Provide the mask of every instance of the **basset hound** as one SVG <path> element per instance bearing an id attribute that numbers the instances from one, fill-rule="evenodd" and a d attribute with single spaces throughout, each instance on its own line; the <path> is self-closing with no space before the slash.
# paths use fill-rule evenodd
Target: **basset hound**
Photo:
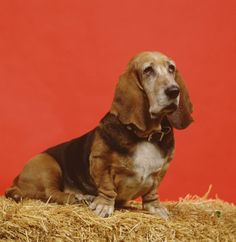
<path id="1" fill-rule="evenodd" d="M 123 206 L 130 200 L 142 197 L 143 208 L 152 214 L 156 214 L 164 218 L 168 218 L 168 211 L 160 203 L 157 190 L 166 172 L 174 153 L 174 143 L 173 128 L 182 129 L 186 128 L 193 120 L 191 115 L 192 111 L 192 106 L 187 89 L 179 73 L 173 60 L 159 52 L 142 52 L 133 58 L 129 63 L 125 72 L 121 75 L 115 91 L 114 98 L 110 110 L 102 119 L 96 128 L 82 136 L 48 149 L 32 158 L 26 165 L 21 173 L 15 178 L 11 187 L 6 191 L 5 195 L 19 201 L 24 198 L 31 198 L 63 204 L 67 203 L 72 204 L 78 203 L 84 200 L 88 202 L 91 209 L 98 215 L 102 217 L 109 217 L 113 212 L 115 206 Z"/>

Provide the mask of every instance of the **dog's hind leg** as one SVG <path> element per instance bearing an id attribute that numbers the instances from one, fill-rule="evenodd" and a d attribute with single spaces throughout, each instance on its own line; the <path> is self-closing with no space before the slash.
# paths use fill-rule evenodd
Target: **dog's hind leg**
<path id="1" fill-rule="evenodd" d="M 21 173 L 15 179 L 12 186 L 5 193 L 6 197 L 10 197 L 19 202 L 21 199 L 26 198 L 39 199 L 44 201 L 55 202 L 61 204 L 69 203 L 70 204 L 79 202 L 74 193 L 67 193 L 63 192 L 63 183 L 62 172 L 60 167 L 57 162 L 54 158 L 47 154 L 39 154 L 30 160 L 26 165 Z"/>

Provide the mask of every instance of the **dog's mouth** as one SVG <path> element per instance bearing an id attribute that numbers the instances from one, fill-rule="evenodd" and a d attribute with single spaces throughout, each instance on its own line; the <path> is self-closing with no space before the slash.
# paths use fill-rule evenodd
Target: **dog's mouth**
<path id="1" fill-rule="evenodd" d="M 153 112 L 151 113 L 150 114 L 151 119 L 156 119 L 160 117 L 164 114 L 164 115 L 173 113 L 173 112 L 177 110 L 178 106 L 177 104 L 173 103 L 170 104 L 163 108 L 160 112 L 156 113 Z"/>
<path id="2" fill-rule="evenodd" d="M 168 114 L 172 113 L 177 110 L 177 106 L 178 108 L 177 104 L 173 103 L 171 103 L 171 104 L 165 107 L 165 109 L 164 107 L 162 111 L 165 113 L 169 113 Z"/>

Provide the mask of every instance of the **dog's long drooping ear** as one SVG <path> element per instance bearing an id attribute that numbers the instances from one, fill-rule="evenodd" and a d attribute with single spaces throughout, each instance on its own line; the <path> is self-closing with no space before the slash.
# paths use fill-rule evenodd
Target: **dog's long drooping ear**
<path id="1" fill-rule="evenodd" d="M 182 129 L 186 128 L 190 125 L 193 120 L 191 114 L 193 110 L 189 95 L 186 87 L 184 82 L 181 77 L 178 71 L 176 73 L 175 80 L 178 84 L 180 88 L 180 97 L 179 106 L 177 110 L 173 113 L 169 115 L 168 114 L 168 119 L 172 125 L 173 126 L 177 129 Z"/>
<path id="2" fill-rule="evenodd" d="M 120 78 L 116 87 L 115 94 L 111 108 L 110 112 L 118 117 L 120 121 L 124 124 L 134 124 L 139 130 L 145 131 L 147 127 L 146 126 L 146 122 L 148 119 L 148 103 L 146 99 L 143 91 L 138 80 L 137 73 L 133 69 L 129 68 Z"/>

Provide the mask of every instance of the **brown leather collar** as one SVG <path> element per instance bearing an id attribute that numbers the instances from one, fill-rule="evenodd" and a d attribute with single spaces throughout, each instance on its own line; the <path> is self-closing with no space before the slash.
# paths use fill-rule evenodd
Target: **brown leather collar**
<path id="1" fill-rule="evenodd" d="M 171 127 L 169 126 L 162 127 L 161 130 L 155 131 L 155 130 L 148 134 L 144 136 L 139 136 L 136 131 L 135 132 L 136 127 L 134 127 L 131 125 L 126 125 L 126 127 L 129 131 L 133 131 L 133 133 L 137 136 L 142 139 L 144 139 L 150 142 L 155 141 L 161 142 L 163 140 L 164 136 L 170 133 L 171 131 Z"/>

